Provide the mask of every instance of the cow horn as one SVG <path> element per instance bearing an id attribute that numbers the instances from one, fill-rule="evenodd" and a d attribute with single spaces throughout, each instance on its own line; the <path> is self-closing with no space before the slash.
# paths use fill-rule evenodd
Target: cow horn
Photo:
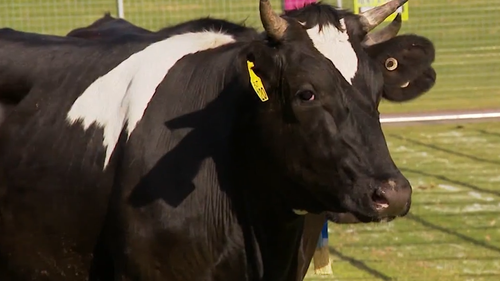
<path id="1" fill-rule="evenodd" d="M 288 26 L 287 21 L 282 18 L 277 14 L 273 10 L 269 1 L 270 0 L 260 0 L 259 11 L 260 9 L 260 16 L 264 29 L 270 37 L 279 40 L 284 36 L 285 31 Z"/>
<path id="2" fill-rule="evenodd" d="M 388 16 L 395 12 L 399 7 L 405 4 L 409 0 L 391 0 L 380 6 L 371 9 L 360 14 L 361 18 L 360 19 L 362 24 L 365 31 L 368 32 L 372 30 L 385 20 Z"/>
<path id="3" fill-rule="evenodd" d="M 364 45 L 363 46 L 367 47 L 384 42 L 396 36 L 401 28 L 402 24 L 401 14 L 398 13 L 394 20 L 388 25 L 382 29 L 366 35 L 362 43 Z"/>

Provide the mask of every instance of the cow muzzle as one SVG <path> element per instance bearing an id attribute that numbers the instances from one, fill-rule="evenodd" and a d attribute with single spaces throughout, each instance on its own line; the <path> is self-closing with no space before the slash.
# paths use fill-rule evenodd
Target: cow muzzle
<path id="1" fill-rule="evenodd" d="M 403 178 L 401 179 L 391 179 L 384 182 L 377 186 L 373 192 L 371 198 L 373 206 L 377 213 L 379 218 L 401 217 L 406 215 L 409 211 L 411 203 L 412 188 L 407 179 Z"/>

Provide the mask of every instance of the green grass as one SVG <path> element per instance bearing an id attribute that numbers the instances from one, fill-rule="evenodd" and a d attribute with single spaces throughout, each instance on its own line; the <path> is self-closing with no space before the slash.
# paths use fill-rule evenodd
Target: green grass
<path id="1" fill-rule="evenodd" d="M 384 224 L 330 225 L 330 240 L 334 277 L 318 278 L 311 275 L 308 281 L 325 280 L 349 280 L 366 281 L 383 280 L 414 281 L 500 281 L 500 123 L 471 123 L 462 125 L 438 125 L 403 127 L 385 127 L 384 131 L 394 160 L 412 184 L 414 192 L 412 209 L 409 216 Z"/>
<path id="2" fill-rule="evenodd" d="M 429 93 L 413 102 L 400 104 L 396 103 L 383 102 L 380 112 L 413 112 L 461 109 L 500 108 L 500 41 L 500 25 L 498 25 L 498 15 L 500 11 L 500 1 L 484 0 L 467 1 L 451 0 L 410 0 L 410 21 L 404 22 L 402 33 L 417 33 L 432 39 L 437 49 L 437 57 L 434 66 L 438 74 L 437 84 Z M 6 26 L 26 31 L 48 33 L 63 35 L 73 28 L 87 25 L 102 15 L 103 11 L 111 11 L 116 16 L 115 0 L 89 0 L 85 1 L 67 0 L 3 0 L 0 4 L 0 26 Z M 245 20 L 248 25 L 259 27 L 257 0 L 125 0 L 125 17 L 136 24 L 153 30 L 182 21 L 208 15 L 239 21 Z M 281 1 L 273 0 L 272 3 L 277 11 L 281 9 Z M 352 0 L 343 0 L 345 7 L 352 8 Z M 326 1 L 335 4 L 336 0 Z"/>

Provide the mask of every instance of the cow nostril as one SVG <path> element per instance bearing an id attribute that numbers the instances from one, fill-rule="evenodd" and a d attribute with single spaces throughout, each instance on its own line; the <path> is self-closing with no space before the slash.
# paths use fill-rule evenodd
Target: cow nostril
<path id="1" fill-rule="evenodd" d="M 386 209 L 389 207 L 389 203 L 385 195 L 384 191 L 383 191 L 379 188 L 377 188 L 372 195 L 372 200 L 374 203 L 376 210 L 381 210 Z"/>

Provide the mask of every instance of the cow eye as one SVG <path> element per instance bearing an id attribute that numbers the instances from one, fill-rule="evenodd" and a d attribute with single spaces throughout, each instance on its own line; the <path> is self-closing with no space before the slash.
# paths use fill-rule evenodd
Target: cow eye
<path id="1" fill-rule="evenodd" d="M 315 96 L 313 91 L 309 90 L 302 90 L 297 93 L 297 96 L 300 100 L 305 101 L 311 101 L 315 99 Z"/>

